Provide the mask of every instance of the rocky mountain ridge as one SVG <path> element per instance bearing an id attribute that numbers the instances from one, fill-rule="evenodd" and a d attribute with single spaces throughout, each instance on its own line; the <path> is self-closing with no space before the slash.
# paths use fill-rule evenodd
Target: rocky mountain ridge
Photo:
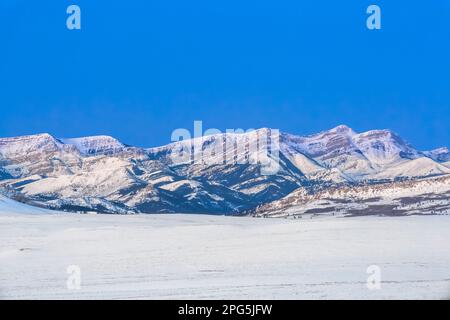
<path id="1" fill-rule="evenodd" d="M 363 185 L 378 185 L 450 175 L 450 151 L 446 148 L 423 152 L 416 149 L 390 130 L 375 130 L 362 133 L 357 133 L 347 126 L 339 126 L 330 130 L 308 136 L 298 136 L 266 128 L 244 133 L 224 133 L 176 142 L 161 147 L 145 149 L 129 146 L 112 137 L 100 136 L 69 139 L 59 139 L 47 134 L 9 138 L 0 138 L 0 187 L 5 193 L 22 201 L 54 209 L 82 212 L 95 211 L 106 213 L 168 213 L 175 212 L 219 214 L 239 214 L 253 212 L 274 204 L 303 190 L 313 193 L 318 193 L 335 188 L 345 188 Z M 274 171 L 267 174 L 267 167 Z"/>

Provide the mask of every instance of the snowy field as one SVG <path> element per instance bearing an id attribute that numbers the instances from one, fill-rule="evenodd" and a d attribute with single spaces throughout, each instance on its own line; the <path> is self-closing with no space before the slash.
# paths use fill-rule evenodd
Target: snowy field
<path id="1" fill-rule="evenodd" d="M 342 299 L 450 299 L 450 216 L 337 218 L 292 220 L 183 215 L 137 215 L 133 216 L 101 215 L 51 214 L 44 210 L 33 209 L 0 197 L 0 299 L 7 299 Z M 367 286 L 367 267 L 377 265 L 381 273 L 381 289 L 369 290 Z M 81 288 L 69 289 L 67 268 L 74 265 L 81 269 Z"/>

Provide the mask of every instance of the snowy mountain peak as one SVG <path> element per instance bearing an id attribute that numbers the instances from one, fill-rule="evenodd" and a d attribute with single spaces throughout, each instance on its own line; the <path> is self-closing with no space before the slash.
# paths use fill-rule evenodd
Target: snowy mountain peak
<path id="1" fill-rule="evenodd" d="M 329 133 L 335 133 L 340 134 L 353 135 L 357 133 L 351 128 L 346 125 L 340 125 L 336 127 L 327 131 Z"/>
<path id="2" fill-rule="evenodd" d="M 27 138 L 43 139 L 56 139 L 53 136 L 48 133 L 42 133 L 34 135 L 23 136 L 24 138 L 29 137 Z"/>
<path id="3" fill-rule="evenodd" d="M 120 142 L 116 139 L 112 137 L 108 136 L 90 136 L 88 137 L 75 138 L 65 139 L 60 139 L 64 144 L 71 145 L 75 146 L 80 153 L 85 155 L 108 154 L 123 150 L 126 146 Z"/>
<path id="4" fill-rule="evenodd" d="M 59 140 L 56 139 L 48 133 L 39 134 L 7 138 L 0 138 L 0 154 L 4 157 L 15 156 L 20 154 L 24 155 L 39 150 L 42 152 L 58 150 L 62 144 Z"/>
<path id="5" fill-rule="evenodd" d="M 359 134 L 360 137 L 377 138 L 392 138 L 401 140 L 401 138 L 394 132 L 388 129 L 378 129 L 374 130 L 370 130 Z"/>
<path id="6" fill-rule="evenodd" d="M 430 158 L 438 162 L 442 162 L 441 163 L 450 161 L 450 151 L 447 147 L 444 147 L 440 148 L 429 151 L 424 152 L 425 155 Z"/>
<path id="7" fill-rule="evenodd" d="M 352 138 L 354 142 L 367 158 L 375 164 L 384 165 L 398 161 L 402 159 L 408 159 L 412 160 L 423 156 L 422 153 L 413 148 L 410 144 L 405 141 L 398 135 L 392 131 L 384 129 L 386 130 L 372 130 L 357 135 Z"/>
<path id="8" fill-rule="evenodd" d="M 41 134 L 27 135 L 26 135 L 14 137 L 0 138 L 1 143 L 12 143 L 16 142 L 21 141 L 25 143 L 31 141 L 53 140 L 57 141 L 56 140 L 53 136 L 47 133 L 39 133 Z"/>
<path id="9" fill-rule="evenodd" d="M 439 153 L 440 154 L 444 153 L 448 153 L 450 152 L 448 148 L 446 147 L 441 147 L 443 148 L 439 148 L 432 151 Z"/>

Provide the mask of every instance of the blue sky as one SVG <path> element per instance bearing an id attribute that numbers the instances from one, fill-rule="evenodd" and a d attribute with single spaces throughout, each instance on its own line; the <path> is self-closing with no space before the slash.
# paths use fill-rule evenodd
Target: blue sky
<path id="1" fill-rule="evenodd" d="M 154 146 L 169 143 L 172 130 L 180 127 L 193 129 L 193 120 L 202 120 L 205 128 L 244 128 L 271 127 L 297 134 L 309 134 L 345 123 L 358 131 L 380 128 L 393 129 L 418 148 L 429 149 L 450 144 L 450 2 L 445 0 L 421 1 L 308 1 L 220 0 L 108 1 L 98 0 L 46 1 L 2 0 L 0 4 L 0 137 L 47 132 L 59 137 L 71 137 L 101 134 L 113 135 L 126 143 L 141 146 Z M 66 7 L 71 4 L 80 5 L 82 12 L 82 31 L 69 31 L 66 27 Z M 374 2 L 382 9 L 382 30 L 370 31 L 366 28 L 366 7 Z"/>

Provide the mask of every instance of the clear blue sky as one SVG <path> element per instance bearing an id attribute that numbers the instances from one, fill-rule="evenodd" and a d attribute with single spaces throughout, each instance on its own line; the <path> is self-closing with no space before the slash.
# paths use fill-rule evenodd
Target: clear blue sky
<path id="1" fill-rule="evenodd" d="M 206 128 L 244 128 L 271 127 L 298 134 L 309 134 L 345 123 L 358 131 L 376 128 L 391 128 L 418 148 L 429 149 L 450 144 L 450 2 L 446 0 L 418 1 L 353 1 L 177 0 L 138 0 L 118 1 L 94 0 L 50 1 L 0 0 L 0 137 L 47 132 L 59 137 L 71 137 L 101 134 L 113 135 L 126 143 L 141 146 L 154 146 L 169 143 L 172 130 L 179 127 L 192 128 L 194 120 L 202 120 Z M 374 2 L 382 8 L 382 31 L 366 30 L 366 8 Z M 82 12 L 82 31 L 69 31 L 66 27 L 66 7 L 71 4 L 80 5 Z"/>

